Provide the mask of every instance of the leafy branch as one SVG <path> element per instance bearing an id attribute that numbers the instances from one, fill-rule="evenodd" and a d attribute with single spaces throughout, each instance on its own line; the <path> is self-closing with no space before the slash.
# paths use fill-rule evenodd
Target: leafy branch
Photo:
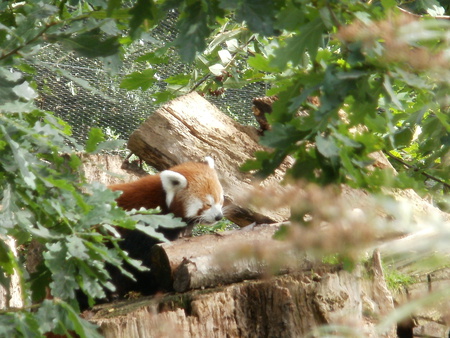
<path id="1" fill-rule="evenodd" d="M 405 167 L 409 169 L 411 169 L 415 172 L 419 172 L 422 175 L 432 180 L 441 184 L 448 189 L 450 189 L 450 184 L 436 177 L 425 172 L 421 169 L 406 162 L 402 159 L 396 156 L 389 151 L 385 151 L 383 152 L 389 156 L 389 158 L 390 158 L 401 164 Z"/>
<path id="2" fill-rule="evenodd" d="M 36 42 L 53 26 L 58 24 L 58 22 L 51 22 L 53 23 L 46 24 L 46 26 L 33 38 L 29 40 L 23 44 L 17 47 L 6 53 L 2 53 L 0 56 L 0 60 L 3 60 L 8 58 L 16 54 L 22 49 Z"/>

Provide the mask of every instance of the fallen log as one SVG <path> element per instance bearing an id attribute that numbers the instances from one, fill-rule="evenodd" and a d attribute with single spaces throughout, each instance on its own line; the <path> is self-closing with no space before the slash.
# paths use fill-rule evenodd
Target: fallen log
<path id="1" fill-rule="evenodd" d="M 182 238 L 176 241 L 157 245 L 153 247 L 150 254 L 151 268 L 156 279 L 162 282 L 162 289 L 183 292 L 188 290 L 229 284 L 245 280 L 258 278 L 267 275 L 286 273 L 310 267 L 310 263 L 305 258 L 305 254 L 298 253 L 286 242 L 274 240 L 273 236 L 279 225 L 261 225 L 249 230 L 228 231 L 223 233 L 191 238 Z"/>
<path id="2" fill-rule="evenodd" d="M 183 293 L 168 294 L 96 306 L 84 315 L 91 321 L 99 325 L 104 336 L 118 338 L 129 337 L 290 337 L 321 336 L 318 331 L 312 335 L 313 331 L 324 325 L 333 325 L 336 330 L 346 325 L 346 336 L 375 337 L 396 337 L 394 324 L 379 331 L 377 327 L 380 312 L 393 308 L 392 298 L 387 297 L 383 298 L 371 299 L 371 288 L 376 284 L 386 285 L 380 273 L 370 274 L 362 272 L 359 267 L 350 272 L 336 267 L 318 263 L 314 268 L 287 275 L 237 283 L 231 285 L 202 290 L 195 290 Z M 382 271 L 378 260 L 374 260 L 372 269 Z"/>

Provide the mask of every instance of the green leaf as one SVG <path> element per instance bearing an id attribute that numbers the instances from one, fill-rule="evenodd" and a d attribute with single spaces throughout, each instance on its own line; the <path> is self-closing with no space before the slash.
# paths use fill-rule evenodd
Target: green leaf
<path id="1" fill-rule="evenodd" d="M 15 161 L 19 168 L 21 174 L 24 181 L 30 188 L 35 189 L 37 184 L 35 183 L 36 177 L 34 173 L 30 171 L 29 164 L 27 161 L 28 155 L 25 149 L 21 148 L 17 142 L 13 141 L 6 130 L 2 124 L 0 127 L 3 132 L 5 138 L 11 148 Z"/>
<path id="2" fill-rule="evenodd" d="M 240 168 L 243 172 L 248 171 L 257 170 L 256 175 L 259 178 L 265 178 L 272 174 L 279 166 L 286 157 L 288 152 L 284 149 L 278 149 L 271 152 L 258 151 L 254 153 L 255 159 L 246 161 Z"/>
<path id="3" fill-rule="evenodd" d="M 118 41 L 118 37 L 111 37 L 104 39 L 101 38 L 101 36 L 91 32 L 83 34 L 81 34 L 75 37 L 67 37 L 60 40 L 66 48 L 71 49 L 77 52 L 81 55 L 89 58 L 110 56 L 118 53 L 120 45 Z"/>
<path id="4" fill-rule="evenodd" d="M 152 99 L 153 97 L 155 101 L 155 104 L 159 104 L 164 103 L 176 97 L 176 96 L 173 92 L 169 91 L 163 91 L 161 92 L 160 92 L 152 94 Z"/>
<path id="5" fill-rule="evenodd" d="M 140 56 L 135 60 L 138 62 L 148 62 L 152 65 L 160 64 L 164 64 L 168 63 L 170 59 L 169 59 L 167 47 L 165 47 L 161 50 L 153 51 L 149 53 L 144 54 Z"/>
<path id="6" fill-rule="evenodd" d="M 26 337 L 31 338 L 36 337 L 36 332 L 39 332 L 39 324 L 35 317 L 34 317 L 32 313 L 21 312 L 14 315 L 14 324 L 16 332 L 10 336 Z"/>
<path id="7" fill-rule="evenodd" d="M 406 128 L 400 128 L 397 130 L 395 132 L 392 136 L 393 141 L 394 139 L 394 144 L 391 145 L 395 149 L 400 149 L 405 147 L 409 145 L 414 135 L 414 131 L 413 129 L 409 127 L 404 127 Z"/>
<path id="8" fill-rule="evenodd" d="M 145 234 L 160 241 L 165 242 L 169 242 L 164 236 L 161 232 L 157 232 L 155 228 L 151 226 L 140 223 L 136 224 L 136 229 L 141 231 Z"/>
<path id="9" fill-rule="evenodd" d="M 261 54 L 257 54 L 254 56 L 249 58 L 248 61 L 249 66 L 257 70 L 264 72 L 270 72 L 268 73 L 280 71 L 277 69 L 279 68 L 274 67 L 271 65 L 271 61 L 267 58 L 266 58 Z"/>
<path id="10" fill-rule="evenodd" d="M 191 76 L 187 74 L 178 74 L 169 77 L 163 81 L 171 85 L 178 85 L 183 86 L 188 85 L 191 78 Z"/>
<path id="11" fill-rule="evenodd" d="M 10 275 L 14 273 L 15 264 L 14 263 L 15 261 L 13 253 L 11 252 L 11 248 L 5 243 L 3 239 L 0 239 L 0 261 L 1 271 Z"/>
<path id="12" fill-rule="evenodd" d="M 274 25 L 274 2 L 271 0 L 243 0 L 238 2 L 238 5 L 236 9 L 236 20 L 240 22 L 245 22 L 248 26 L 251 31 L 267 36 L 271 36 L 275 34 Z"/>
<path id="13" fill-rule="evenodd" d="M 47 250 L 43 252 L 44 261 L 47 267 L 51 272 L 52 281 L 50 284 L 52 295 L 62 299 L 74 299 L 75 295 L 75 290 L 79 287 L 75 279 L 76 273 L 75 267 L 72 261 L 67 260 L 67 249 L 63 242 L 59 242 L 46 245 Z"/>
<path id="14" fill-rule="evenodd" d="M 204 52 L 207 54 L 212 53 L 215 49 L 219 47 L 224 43 L 226 43 L 227 47 L 230 52 L 234 52 L 237 51 L 238 47 L 238 41 L 235 39 L 231 39 L 234 37 L 242 33 L 242 29 L 236 29 L 234 30 L 233 30 L 221 32 L 217 35 L 214 38 L 209 44 L 207 50 Z"/>
<path id="15" fill-rule="evenodd" d="M 261 137 L 260 142 L 263 145 L 268 147 L 275 148 L 287 149 L 291 147 L 294 143 L 303 138 L 306 134 L 297 130 L 294 126 L 287 124 L 274 123 L 271 130 L 265 132 L 265 134 Z"/>
<path id="16" fill-rule="evenodd" d="M 300 32 L 291 37 L 286 40 L 286 45 L 276 50 L 274 59 L 271 63 L 272 66 L 281 69 L 285 69 L 287 64 L 290 62 L 295 66 L 303 63 L 305 53 L 307 50 L 312 60 L 315 60 L 319 46 L 322 44 L 322 37 L 325 27 L 320 17 L 318 17 L 302 27 Z"/>
<path id="17" fill-rule="evenodd" d="M 448 113 L 446 114 L 445 114 L 441 112 L 437 111 L 436 113 L 435 111 L 436 116 L 439 120 L 443 126 L 444 126 L 448 133 L 450 133 L 450 118 Z"/>
<path id="18" fill-rule="evenodd" d="M 388 10 L 392 8 L 397 6 L 397 1 L 395 0 L 381 0 L 382 5 L 386 11 L 387 10 Z"/>
<path id="19" fill-rule="evenodd" d="M 105 136 L 100 128 L 91 128 L 89 132 L 88 139 L 87 139 L 85 148 L 86 152 L 91 153 L 92 153 L 97 150 L 97 145 L 105 140 Z"/>
<path id="20" fill-rule="evenodd" d="M 130 21 L 130 34 L 132 37 L 136 37 L 136 33 L 139 27 L 144 23 L 146 23 L 147 29 L 153 27 L 158 17 L 158 9 L 152 0 L 137 0 L 135 4 L 131 10 L 130 8 L 130 13 L 132 17 Z"/>
<path id="21" fill-rule="evenodd" d="M 90 258 L 91 257 L 87 254 L 87 250 L 84 244 L 84 241 L 80 238 L 75 236 L 71 236 L 66 238 L 67 244 L 68 254 L 69 254 L 73 257 L 77 258 L 81 260 L 86 260 Z"/>
<path id="22" fill-rule="evenodd" d="M 398 109 L 403 110 L 403 106 L 398 97 L 398 95 L 395 91 L 392 86 L 388 75 L 385 75 L 383 85 L 392 102 L 396 107 Z"/>
<path id="23" fill-rule="evenodd" d="M 148 89 L 157 82 L 156 77 L 155 79 L 156 70 L 152 69 L 147 69 L 140 72 L 134 72 L 130 74 L 125 76 L 120 85 L 120 88 L 131 90 L 135 90 L 140 88 L 143 92 Z"/>
<path id="24" fill-rule="evenodd" d="M 144 212 L 140 211 L 136 214 L 131 216 L 132 219 L 136 221 L 140 221 L 150 225 L 156 229 L 159 226 L 166 228 L 174 228 L 185 227 L 186 223 L 180 218 L 175 217 L 171 214 L 167 215 L 162 215 L 154 214 L 154 211 L 147 210 L 143 213 Z"/>
<path id="25" fill-rule="evenodd" d="M 122 1 L 120 0 L 108 0 L 107 15 L 109 18 L 112 15 L 115 10 L 120 9 L 120 8 Z"/>
<path id="26" fill-rule="evenodd" d="M 324 137 L 320 135 L 317 135 L 315 139 L 317 148 L 322 155 L 328 158 L 334 157 L 338 156 L 339 152 L 339 148 L 337 147 L 335 142 L 330 136 Z"/>
<path id="27" fill-rule="evenodd" d="M 286 2 L 286 6 L 278 13 L 276 27 L 290 32 L 295 31 L 304 24 L 305 15 L 307 12 L 301 4 L 293 2 Z"/>
<path id="28" fill-rule="evenodd" d="M 22 98 L 26 100 L 30 100 L 35 98 L 37 97 L 37 93 L 35 92 L 33 88 L 32 89 L 27 81 L 26 81 L 21 84 L 16 86 L 12 89 L 13 91 L 17 96 Z"/>
<path id="29" fill-rule="evenodd" d="M 86 320 L 81 318 L 75 310 L 68 304 L 64 302 L 61 302 L 61 307 L 66 310 L 67 316 L 65 316 L 67 325 L 67 327 L 71 327 L 73 328 L 78 335 L 82 338 L 100 338 L 104 336 L 99 333 L 98 326 Z M 69 326 L 68 324 L 69 321 L 72 324 Z"/>
<path id="30" fill-rule="evenodd" d="M 188 63 L 193 61 L 197 52 L 202 52 L 206 47 L 206 39 L 209 35 L 211 31 L 207 24 L 207 13 L 205 12 L 201 1 L 193 1 L 180 16 L 178 23 L 179 35 L 174 43 L 179 49 L 180 55 L 183 61 Z"/>

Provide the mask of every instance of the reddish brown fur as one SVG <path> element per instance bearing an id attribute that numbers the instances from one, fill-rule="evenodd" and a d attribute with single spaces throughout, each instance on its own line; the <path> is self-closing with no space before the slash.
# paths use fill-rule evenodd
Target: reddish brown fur
<path id="1" fill-rule="evenodd" d="M 188 187 L 177 193 L 169 208 L 166 207 L 166 194 L 163 189 L 160 175 L 150 175 L 133 182 L 109 186 L 110 189 L 116 191 L 123 191 L 122 195 L 117 199 L 118 205 L 126 210 L 137 209 L 143 207 L 147 209 L 161 207 L 163 213 L 173 212 L 176 217 L 184 217 L 186 213 L 185 206 L 186 202 L 193 196 L 199 198 L 204 204 L 204 209 L 210 208 L 205 198 L 207 194 L 211 194 L 216 202 L 220 201 L 222 197 L 222 190 L 216 172 L 205 163 L 187 162 L 168 169 L 184 175 L 188 182 Z M 204 210 L 200 210 L 199 215 L 200 213 Z"/>
<path id="2" fill-rule="evenodd" d="M 183 175 L 188 180 L 188 188 L 179 192 L 173 201 L 170 207 L 171 211 L 175 213 L 175 215 L 185 215 L 186 211 L 184 208 L 190 197 L 198 197 L 203 203 L 203 208 L 199 210 L 198 216 L 205 210 L 209 208 L 208 203 L 205 198 L 207 194 L 211 194 L 216 203 L 221 200 L 223 193 L 215 170 L 211 168 L 205 163 L 200 163 L 188 162 L 170 169 Z"/>
<path id="3" fill-rule="evenodd" d="M 166 213 L 165 200 L 165 195 L 159 175 L 148 175 L 136 181 L 127 183 L 111 185 L 112 186 L 107 187 L 114 191 L 122 191 L 123 193 L 116 200 L 119 206 L 126 210 L 145 208 L 146 209 L 152 209 L 160 206 Z"/>

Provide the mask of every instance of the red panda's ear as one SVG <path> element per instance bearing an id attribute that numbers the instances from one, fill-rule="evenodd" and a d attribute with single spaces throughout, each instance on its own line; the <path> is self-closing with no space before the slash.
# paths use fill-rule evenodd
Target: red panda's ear
<path id="1" fill-rule="evenodd" d="M 210 168 L 214 169 L 214 164 L 215 166 L 214 159 L 208 156 L 206 156 L 205 159 L 206 164 L 208 164 Z"/>
<path id="2" fill-rule="evenodd" d="M 166 194 L 166 201 L 167 207 L 170 207 L 175 195 L 178 191 L 183 189 L 187 187 L 187 180 L 182 174 L 169 170 L 165 170 L 160 173 L 161 180 L 163 189 Z"/>

